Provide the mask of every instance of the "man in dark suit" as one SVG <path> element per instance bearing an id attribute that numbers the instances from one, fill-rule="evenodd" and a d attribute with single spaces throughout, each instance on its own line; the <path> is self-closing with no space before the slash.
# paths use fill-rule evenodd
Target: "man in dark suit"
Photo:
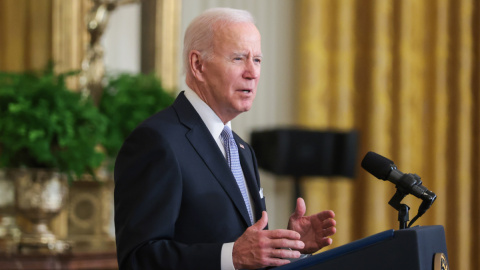
<path id="1" fill-rule="evenodd" d="M 283 265 L 290 262 L 287 258 L 298 258 L 302 254 L 312 253 L 331 243 L 330 236 L 335 233 L 334 212 L 324 211 L 312 216 L 305 216 L 305 202 L 299 197 L 295 212 L 291 216 L 287 230 L 267 230 L 268 219 L 255 156 L 250 146 L 230 130 L 230 121 L 239 114 L 251 108 L 257 89 L 262 57 L 259 33 L 250 14 L 246 11 L 222 8 L 207 10 L 192 22 L 185 33 L 184 56 L 188 89 L 180 93 L 173 105 L 149 118 L 137 127 L 126 140 L 117 158 L 115 166 L 115 218 L 117 250 L 120 269 L 250 269 Z"/>

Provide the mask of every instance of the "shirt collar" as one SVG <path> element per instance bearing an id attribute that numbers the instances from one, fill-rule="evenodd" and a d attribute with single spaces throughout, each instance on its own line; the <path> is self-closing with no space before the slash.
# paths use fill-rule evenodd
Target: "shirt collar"
<path id="1" fill-rule="evenodd" d="M 197 95 L 194 91 L 187 87 L 185 91 L 185 95 L 186 97 L 200 116 L 203 121 L 214 138 L 218 138 L 223 130 L 224 126 L 225 126 L 221 120 L 211 108 Z M 225 124 L 231 128 L 231 121 Z"/>

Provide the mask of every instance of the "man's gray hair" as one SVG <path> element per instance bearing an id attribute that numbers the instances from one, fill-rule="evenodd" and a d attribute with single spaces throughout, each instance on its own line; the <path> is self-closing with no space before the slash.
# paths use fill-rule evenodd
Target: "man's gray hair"
<path id="1" fill-rule="evenodd" d="M 187 28 L 184 37 L 183 62 L 183 70 L 188 74 L 190 73 L 189 56 L 190 51 L 194 50 L 198 50 L 203 58 L 207 59 L 211 56 L 213 43 L 213 35 L 215 30 L 227 24 L 244 22 L 255 23 L 252 15 L 248 11 L 229 8 L 212 8 L 205 11 L 193 20 Z"/>

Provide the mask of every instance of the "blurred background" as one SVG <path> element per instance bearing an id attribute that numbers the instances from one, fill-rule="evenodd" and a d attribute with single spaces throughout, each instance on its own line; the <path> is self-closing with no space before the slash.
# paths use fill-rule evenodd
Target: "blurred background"
<path id="1" fill-rule="evenodd" d="M 480 2 L 472 0 L 199 0 L 90 1 L 86 0 L 0 0 L 0 71 L 17 72 L 42 69 L 52 59 L 57 72 L 81 70 L 94 34 L 98 39 L 97 45 L 102 47 L 105 74 L 124 72 L 154 74 L 160 79 L 164 88 L 174 96 L 185 87 L 181 56 L 184 30 L 192 19 L 209 7 L 228 7 L 246 9 L 252 13 L 262 37 L 262 73 L 255 102 L 251 111 L 241 115 L 233 121 L 233 129 L 248 142 L 253 131 L 293 126 L 319 130 L 358 131 L 359 137 L 356 173 L 354 178 L 334 177 L 304 177 L 300 181 L 309 214 L 328 209 L 336 211 L 337 233 L 333 238 L 333 248 L 388 229 L 398 229 L 397 212 L 387 203 L 395 192 L 394 185 L 378 180 L 360 168 L 361 159 L 370 150 L 394 160 L 400 171 L 421 175 L 424 185 L 439 196 L 428 212 L 414 224 L 419 225 L 441 225 L 445 227 L 449 260 L 452 269 L 480 269 L 480 185 L 477 179 L 480 169 Z M 262 170 L 261 176 L 269 214 L 270 228 L 285 228 L 293 206 L 293 183 L 291 177 L 281 176 Z M 111 5 L 105 12 L 104 30 L 94 33 L 87 29 L 88 15 L 98 11 L 102 3 Z M 52 226 L 61 235 L 68 237 L 68 213 L 62 213 Z M 67 86 L 74 91 L 82 91 L 81 75 L 67 79 Z M 420 202 L 409 195 L 405 201 L 411 208 L 410 218 L 415 215 Z M 111 216 L 102 224 L 112 236 Z"/>

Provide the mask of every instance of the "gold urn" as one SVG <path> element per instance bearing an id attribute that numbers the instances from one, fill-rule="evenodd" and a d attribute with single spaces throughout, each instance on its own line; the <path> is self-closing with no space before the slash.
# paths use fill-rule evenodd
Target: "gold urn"
<path id="1" fill-rule="evenodd" d="M 60 243 L 49 229 L 48 224 L 51 219 L 60 213 L 66 202 L 68 191 L 66 175 L 53 170 L 37 169 L 12 169 L 8 171 L 8 176 L 15 181 L 15 207 L 18 213 L 20 214 L 32 223 L 31 229 L 27 232 L 23 232 L 19 244 L 19 249 L 25 248 L 56 250 Z M 65 244 L 61 243 L 62 249 L 65 249 Z"/>

